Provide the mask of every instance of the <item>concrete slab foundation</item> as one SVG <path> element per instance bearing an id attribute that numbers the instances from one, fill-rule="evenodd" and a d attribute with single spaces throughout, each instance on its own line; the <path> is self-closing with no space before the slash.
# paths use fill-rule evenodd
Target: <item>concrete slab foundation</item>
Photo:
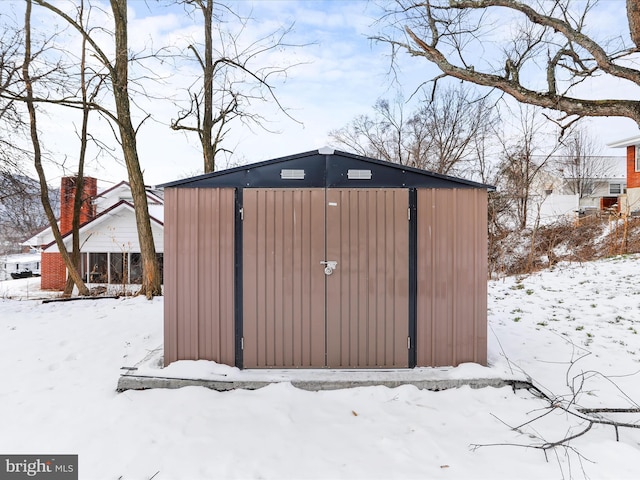
<path id="1" fill-rule="evenodd" d="M 397 380 L 390 378 L 379 378 L 375 380 L 362 380 L 346 378 L 342 380 L 333 380 L 327 381 L 310 379 L 289 381 L 292 385 L 300 389 L 313 391 L 324 390 L 329 390 L 382 385 L 391 388 L 409 384 L 421 389 L 436 391 L 453 388 L 457 388 L 467 385 L 472 388 L 497 387 L 510 386 L 515 389 L 527 389 L 533 387 L 527 380 L 488 378 L 456 379 L 443 380 L 417 379 L 411 380 L 407 379 Z M 233 381 L 152 377 L 124 374 L 119 379 L 117 388 L 118 392 L 129 390 L 141 390 L 155 388 L 179 388 L 187 386 L 201 386 L 219 391 L 238 389 L 256 390 L 276 382 L 271 381 Z"/>
<path id="2" fill-rule="evenodd" d="M 534 388 L 528 378 L 502 375 L 488 368 L 473 364 L 466 364 L 460 367 L 439 368 L 334 370 L 322 369 L 263 369 L 241 370 L 236 368 L 203 361 L 181 361 L 162 369 L 162 346 L 151 352 L 134 367 L 124 367 L 117 385 L 117 392 L 158 388 L 174 389 L 189 386 L 200 386 L 220 391 L 239 389 L 255 390 L 279 382 L 288 382 L 298 388 L 311 391 L 340 389 L 381 385 L 393 388 L 403 385 L 413 385 L 420 389 L 426 389 L 435 391 L 466 386 L 474 388 L 510 386 L 515 389 L 527 389 Z"/>

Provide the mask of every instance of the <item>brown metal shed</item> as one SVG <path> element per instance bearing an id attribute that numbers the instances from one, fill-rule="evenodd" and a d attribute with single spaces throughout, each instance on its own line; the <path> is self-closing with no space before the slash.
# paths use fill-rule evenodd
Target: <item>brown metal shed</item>
<path id="1" fill-rule="evenodd" d="M 183 359 L 204 359 L 245 368 L 392 368 L 457 365 L 464 362 L 487 363 L 487 190 L 490 186 L 329 149 L 322 149 L 177 181 L 165 185 L 165 240 L 164 263 L 165 312 L 164 364 Z"/>

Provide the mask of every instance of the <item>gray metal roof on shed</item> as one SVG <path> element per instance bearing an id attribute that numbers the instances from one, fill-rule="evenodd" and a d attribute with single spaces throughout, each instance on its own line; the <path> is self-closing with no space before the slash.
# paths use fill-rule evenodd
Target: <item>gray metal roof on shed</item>
<path id="1" fill-rule="evenodd" d="M 495 189 L 491 186 L 471 181 L 353 154 L 325 148 L 211 173 L 166 183 L 160 186 L 164 188 L 212 188 L 225 187 L 258 188 L 306 187 L 311 188 L 407 188 L 414 187 L 450 189 L 459 188 Z"/>

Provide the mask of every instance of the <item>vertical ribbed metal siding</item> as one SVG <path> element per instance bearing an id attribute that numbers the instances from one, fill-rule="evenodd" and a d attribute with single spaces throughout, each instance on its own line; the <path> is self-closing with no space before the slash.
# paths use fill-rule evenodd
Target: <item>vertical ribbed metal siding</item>
<path id="1" fill-rule="evenodd" d="M 418 189 L 417 195 L 418 259 L 417 338 L 417 366 L 436 366 L 457 365 L 464 362 L 487 363 L 487 234 L 486 229 L 487 207 L 487 192 L 480 189 Z"/>
<path id="2" fill-rule="evenodd" d="M 408 190 L 404 189 L 327 189 L 327 259 L 339 262 L 333 275 L 327 276 L 327 366 L 335 368 L 380 367 L 408 367 L 408 241 Z"/>
<path id="3" fill-rule="evenodd" d="M 341 219 L 328 221 L 327 239 L 340 239 L 324 258 L 324 216 L 327 203 L 324 189 L 266 191 L 245 189 L 244 254 L 245 366 L 325 366 L 325 277 L 319 262 L 337 254 L 338 270 L 327 279 L 341 282 L 337 289 L 330 284 L 326 300 L 330 309 L 339 308 L 338 316 L 329 315 L 327 344 L 332 366 L 406 366 L 406 301 L 388 300 L 385 291 L 404 292 L 408 268 L 399 268 L 405 251 L 407 201 L 406 190 L 379 190 L 393 193 L 393 199 L 362 190 L 328 190 L 329 202 L 338 203 Z M 471 360 L 486 365 L 486 285 L 487 263 L 486 224 L 487 196 L 484 190 L 418 189 L 418 236 L 417 365 L 454 365 Z M 167 189 L 165 193 L 165 364 L 178 359 L 208 359 L 234 365 L 233 295 L 234 261 L 234 189 Z M 256 349 L 247 348 L 246 338 L 252 331 Z M 399 319 L 393 323 L 385 321 L 392 315 Z M 246 221 L 254 210 L 253 222 Z M 350 268 L 353 263 L 367 267 Z M 362 350 L 364 344 L 377 346 Z M 337 343 L 334 331 L 340 330 Z"/>
<path id="4" fill-rule="evenodd" d="M 165 364 L 180 359 L 203 359 L 233 365 L 234 357 L 234 189 L 176 189 L 170 188 L 165 191 L 165 249 L 164 253 L 165 339 Z"/>
<path id="5" fill-rule="evenodd" d="M 267 367 L 406 367 L 408 363 L 407 341 L 408 327 L 408 191 L 397 189 L 327 189 L 309 189 L 245 189 L 243 195 L 243 306 L 244 366 L 248 368 Z M 321 261 L 335 260 L 339 263 L 333 274 L 326 276 Z"/>
<path id="6" fill-rule="evenodd" d="M 163 231 L 164 237 L 163 272 L 164 320 L 164 365 L 168 364 L 179 359 L 177 351 L 177 325 L 178 321 L 177 308 L 178 293 L 177 288 L 177 268 L 179 264 L 177 247 L 178 243 L 176 223 L 178 216 L 178 204 L 177 199 L 178 189 L 166 189 L 164 193 L 164 227 Z"/>
<path id="7" fill-rule="evenodd" d="M 320 261 L 324 260 L 325 189 L 243 189 L 243 308 L 244 366 L 248 368 L 271 367 L 320 367 L 325 365 L 325 352 L 324 321 L 325 316 L 324 275 Z"/>

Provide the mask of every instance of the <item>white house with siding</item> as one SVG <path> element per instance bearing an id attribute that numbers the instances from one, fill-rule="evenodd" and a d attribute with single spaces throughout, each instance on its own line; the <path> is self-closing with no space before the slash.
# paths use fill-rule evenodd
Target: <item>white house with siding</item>
<path id="1" fill-rule="evenodd" d="M 81 264 L 80 271 L 87 284 L 141 284 L 142 272 L 139 243 L 134 208 L 133 204 L 126 200 L 119 200 L 118 202 L 100 213 L 92 220 L 82 226 L 79 231 L 81 250 Z M 156 251 L 159 255 L 159 260 L 162 260 L 163 244 L 163 204 L 155 204 L 149 206 L 152 230 Z M 71 232 L 63 237 L 67 251 L 72 251 L 72 236 Z M 49 253 L 60 252 L 55 242 L 43 249 L 43 253 Z"/>
<path id="2" fill-rule="evenodd" d="M 19 274 L 23 272 L 29 272 L 33 275 L 39 275 L 41 258 L 39 252 L 29 252 L 31 253 L 16 254 L 0 256 L 0 281 L 12 279 L 11 274 Z"/>
<path id="3" fill-rule="evenodd" d="M 141 257 L 135 215 L 135 209 L 129 184 L 125 181 L 99 193 L 84 191 L 83 208 L 87 218 L 81 225 L 79 231 L 79 240 L 81 255 L 79 270 L 86 283 L 91 287 L 97 284 L 119 286 L 141 283 L 142 275 Z M 42 249 L 42 289 L 62 290 L 66 281 L 67 272 L 54 239 L 50 228 L 47 228 L 24 243 Z M 160 192 L 147 190 L 147 199 L 154 241 L 161 268 L 163 264 L 163 246 L 164 201 Z M 75 191 L 73 185 L 66 190 L 72 192 L 65 195 L 63 184 L 61 204 L 61 224 L 64 231 L 63 240 L 67 251 L 71 252 L 73 239 L 70 229 L 70 219 Z M 63 179 L 69 184 L 69 178 Z"/>

